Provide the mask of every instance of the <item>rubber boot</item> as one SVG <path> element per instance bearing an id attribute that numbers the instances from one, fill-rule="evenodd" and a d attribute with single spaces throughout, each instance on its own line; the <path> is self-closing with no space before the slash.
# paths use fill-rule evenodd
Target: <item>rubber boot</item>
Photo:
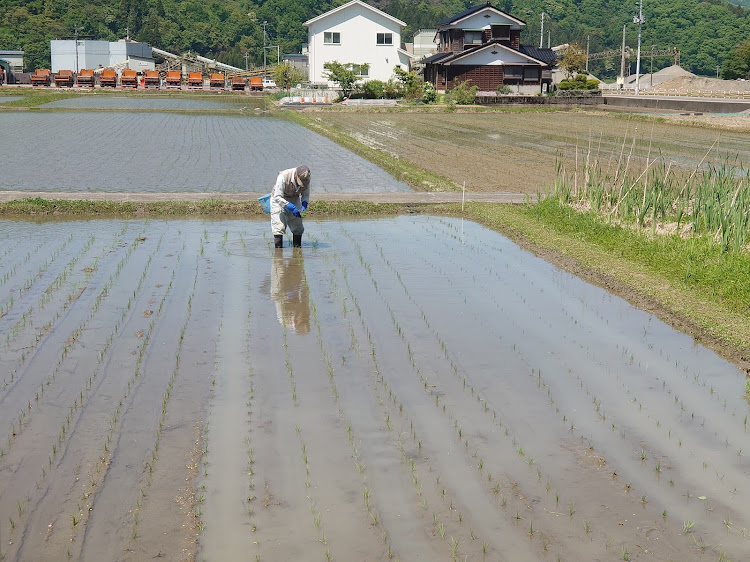
<path id="1" fill-rule="evenodd" d="M 283 246 L 283 235 L 274 235 L 274 247 L 277 248 L 282 248 Z"/>
<path id="2" fill-rule="evenodd" d="M 300 248 L 302 245 L 301 241 L 302 239 L 302 235 L 293 234 L 293 247 L 295 247 Z"/>

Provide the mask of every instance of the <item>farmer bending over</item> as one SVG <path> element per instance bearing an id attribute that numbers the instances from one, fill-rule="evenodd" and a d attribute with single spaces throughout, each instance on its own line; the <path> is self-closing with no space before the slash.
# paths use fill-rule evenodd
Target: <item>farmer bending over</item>
<path id="1" fill-rule="evenodd" d="M 293 247 L 301 247 L 301 241 L 304 228 L 301 215 L 307 209 L 310 190 L 310 170 L 305 164 L 294 168 L 280 171 L 273 189 L 270 203 L 271 207 L 271 224 L 275 247 L 279 248 L 283 247 L 283 236 L 288 226 L 293 235 Z"/>

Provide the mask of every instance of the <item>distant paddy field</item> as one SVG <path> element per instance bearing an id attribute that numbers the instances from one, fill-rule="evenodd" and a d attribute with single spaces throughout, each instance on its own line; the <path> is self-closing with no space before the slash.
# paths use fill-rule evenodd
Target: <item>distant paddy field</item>
<path id="1" fill-rule="evenodd" d="M 241 110 L 241 105 L 196 99 L 167 99 L 102 97 L 88 99 L 78 98 L 53 102 L 43 107 L 88 105 L 90 109 L 127 106 L 137 111 L 108 111 L 3 112 L 0 116 L 0 129 L 10 133 L 0 135 L 0 151 L 4 156 L 4 171 L 0 178 L 0 189 L 41 192 L 241 193 L 270 191 L 279 170 L 305 163 L 313 170 L 313 189 L 318 192 L 338 193 L 410 192 L 410 188 L 373 164 L 304 127 L 273 117 L 244 114 L 233 115 L 194 111 L 206 107 L 221 110 L 224 106 Z M 171 108 L 192 112 L 159 112 Z M 148 108 L 158 111 L 139 112 Z"/>

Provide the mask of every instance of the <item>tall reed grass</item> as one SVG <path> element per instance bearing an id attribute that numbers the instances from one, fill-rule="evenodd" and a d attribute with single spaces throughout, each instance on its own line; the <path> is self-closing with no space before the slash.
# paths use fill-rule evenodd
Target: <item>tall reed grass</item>
<path id="1" fill-rule="evenodd" d="M 750 171 L 727 157 L 721 165 L 703 165 L 703 161 L 691 172 L 687 172 L 662 159 L 646 159 L 643 169 L 633 171 L 631 157 L 624 155 L 624 149 L 615 162 L 612 156 L 607 163 L 601 161 L 589 151 L 581 165 L 569 170 L 558 160 L 553 194 L 560 203 L 594 211 L 614 222 L 650 229 L 654 232 L 674 232 L 683 236 L 693 235 L 709 237 L 720 245 L 722 252 L 739 252 L 747 249 L 750 238 Z"/>

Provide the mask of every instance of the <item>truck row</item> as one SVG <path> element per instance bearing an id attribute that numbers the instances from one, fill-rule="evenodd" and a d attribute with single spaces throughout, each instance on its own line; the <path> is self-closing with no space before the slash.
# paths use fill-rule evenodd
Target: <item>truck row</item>
<path id="1" fill-rule="evenodd" d="M 81 69 L 77 74 L 70 70 L 59 70 L 54 76 L 49 69 L 36 69 L 31 78 L 32 86 L 44 86 L 69 87 L 77 86 L 94 88 L 98 79 L 99 86 L 103 88 L 110 87 L 115 89 L 118 85 L 118 74 L 114 69 L 106 68 L 101 70 Z M 162 73 L 156 70 L 146 70 L 140 77 L 137 71 L 129 69 L 123 69 L 119 77 L 119 87 L 124 88 L 138 89 L 139 85 L 144 88 L 167 89 L 181 89 L 184 83 L 190 89 L 204 89 L 204 75 L 200 72 L 188 72 L 185 81 L 180 71 L 169 71 Z M 251 76 L 248 81 L 244 76 L 235 75 L 230 78 L 220 73 L 211 73 L 209 77 L 209 89 L 240 91 L 248 90 L 253 91 L 263 91 L 263 79 L 259 76 Z"/>

